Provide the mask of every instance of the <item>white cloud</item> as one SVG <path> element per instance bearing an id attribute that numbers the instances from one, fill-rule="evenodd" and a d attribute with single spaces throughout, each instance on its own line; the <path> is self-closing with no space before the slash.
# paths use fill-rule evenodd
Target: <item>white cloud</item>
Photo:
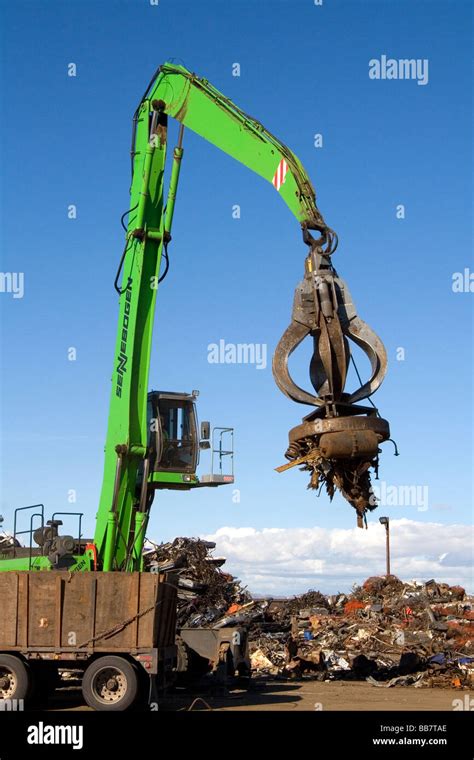
<path id="1" fill-rule="evenodd" d="M 267 528 L 259 530 L 252 528 L 223 527 L 203 538 L 217 542 L 216 553 L 227 558 L 225 569 L 241 579 L 251 592 L 257 594 L 292 595 L 314 588 L 326 593 L 349 591 L 354 583 L 359 583 L 369 576 L 381 574 L 385 571 L 385 528 L 373 521 L 365 531 L 355 527 L 351 529 L 295 528 Z M 466 525 L 419 522 L 403 518 L 390 521 L 392 572 L 404 580 L 426 580 L 433 578 L 441 582 L 464 585 L 469 592 L 474 592 L 473 570 L 473 528 Z"/>

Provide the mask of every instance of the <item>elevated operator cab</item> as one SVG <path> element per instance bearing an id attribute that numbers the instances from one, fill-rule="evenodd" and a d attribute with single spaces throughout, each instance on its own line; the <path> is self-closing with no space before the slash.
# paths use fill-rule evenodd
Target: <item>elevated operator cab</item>
<path id="1" fill-rule="evenodd" d="M 158 488 L 186 490 L 193 487 L 214 486 L 234 483 L 233 462 L 233 428 L 216 427 L 211 431 L 209 422 L 203 422 L 199 428 L 196 410 L 196 402 L 199 392 L 194 390 L 191 394 L 165 391 L 151 391 L 148 396 L 147 418 L 149 434 L 148 444 L 152 454 L 148 482 Z M 200 477 L 196 474 L 201 450 L 210 450 L 210 473 Z"/>

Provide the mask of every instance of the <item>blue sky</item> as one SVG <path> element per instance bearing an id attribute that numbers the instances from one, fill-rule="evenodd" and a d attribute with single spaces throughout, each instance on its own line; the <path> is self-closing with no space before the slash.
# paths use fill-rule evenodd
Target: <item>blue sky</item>
<path id="1" fill-rule="evenodd" d="M 157 6 L 144 2 L 2 2 L 1 108 L 1 272 L 24 272 L 24 298 L 0 292 L 2 385 L 1 392 L 2 466 L 0 509 L 8 522 L 16 506 L 42 501 L 48 512 L 70 508 L 68 490 L 78 492 L 74 509 L 84 511 L 86 531 L 92 533 L 100 489 L 117 309 L 113 281 L 123 241 L 119 218 L 128 205 L 131 116 L 154 69 L 166 59 L 181 63 L 210 81 L 293 149 L 311 176 L 325 220 L 340 234 L 340 246 L 333 263 L 349 285 L 359 313 L 383 339 L 390 357 L 387 378 L 373 400 L 390 423 L 402 456 L 385 445 L 379 477 L 388 484 L 428 487 L 428 510 L 416 506 L 385 506 L 375 513 L 426 524 L 469 525 L 472 515 L 472 294 L 452 292 L 452 274 L 471 266 L 471 199 L 470 2 L 341 2 L 325 0 L 320 8 L 310 0 L 246 2 L 160 0 Z M 207 345 L 219 341 L 268 344 L 269 356 L 289 321 L 294 288 L 302 276 L 305 251 L 298 225 L 270 185 L 188 131 L 174 223 L 170 273 L 158 295 L 151 380 L 153 388 L 201 391 L 199 418 L 235 427 L 238 504 L 230 487 L 184 494 L 162 493 L 155 500 L 149 534 L 157 539 L 216 533 L 220 528 L 353 530 L 354 511 L 338 496 L 333 503 L 306 490 L 306 476 L 296 470 L 279 476 L 273 468 L 282 463 L 289 429 L 308 411 L 284 398 L 273 383 L 270 367 L 208 364 Z M 370 80 L 368 62 L 381 56 L 429 60 L 429 82 L 423 86 L 412 80 Z M 306 384 L 308 349 L 294 359 L 294 376 Z M 68 204 L 77 205 L 77 220 L 67 219 Z M 66 76 L 70 61 L 77 65 L 77 77 Z M 323 148 L 314 148 L 314 134 L 323 134 Z M 241 205 L 241 219 L 232 219 L 232 205 Z M 395 217 L 398 204 L 405 205 L 405 219 Z M 77 349 L 77 361 L 68 361 L 68 347 Z M 241 77 L 231 76 L 235 61 L 241 65 Z M 405 348 L 405 361 L 397 361 L 396 348 Z M 299 591 L 310 576 L 290 587 Z"/>

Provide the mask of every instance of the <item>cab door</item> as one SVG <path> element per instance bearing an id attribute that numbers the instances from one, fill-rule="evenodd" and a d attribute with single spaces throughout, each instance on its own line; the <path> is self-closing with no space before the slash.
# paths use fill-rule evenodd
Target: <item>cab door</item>
<path id="1" fill-rule="evenodd" d="M 196 415 L 194 402 L 187 397 L 176 394 L 153 393 L 149 399 L 150 431 L 150 444 L 156 453 L 154 471 L 185 473 L 195 473 L 198 461 L 199 446 Z"/>

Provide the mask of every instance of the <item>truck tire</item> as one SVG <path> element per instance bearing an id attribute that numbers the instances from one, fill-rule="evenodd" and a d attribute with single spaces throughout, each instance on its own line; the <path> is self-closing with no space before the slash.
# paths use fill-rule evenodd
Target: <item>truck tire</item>
<path id="1" fill-rule="evenodd" d="M 0 654 L 0 699 L 13 699 L 18 700 L 27 698 L 30 686 L 30 676 L 27 667 L 19 657 L 12 655 Z"/>
<path id="2" fill-rule="evenodd" d="M 104 656 L 95 660 L 87 667 L 82 680 L 82 692 L 85 700 L 89 706 L 98 711 L 123 711 L 129 709 L 137 699 L 138 693 L 138 675 L 136 667 L 123 657 L 117 656 Z"/>

